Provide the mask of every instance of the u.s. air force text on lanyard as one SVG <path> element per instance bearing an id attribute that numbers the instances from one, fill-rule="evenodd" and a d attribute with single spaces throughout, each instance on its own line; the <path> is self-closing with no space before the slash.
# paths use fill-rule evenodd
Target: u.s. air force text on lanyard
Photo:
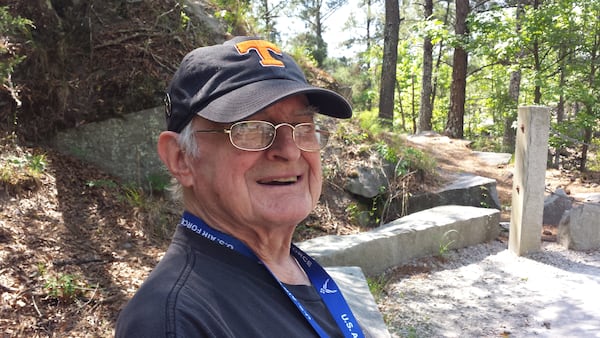
<path id="1" fill-rule="evenodd" d="M 326 271 L 313 259 L 298 248 L 292 244 L 291 253 L 299 263 L 309 278 L 312 284 L 318 291 L 320 296 L 335 320 L 345 337 L 359 338 L 363 338 L 364 335 L 357 321 L 336 284 Z M 181 220 L 180 225 L 193 231 L 207 239 L 226 247 L 261 263 L 260 259 L 255 255 L 253 251 L 242 242 L 235 238 L 210 227 L 204 221 L 188 212 L 184 212 Z M 317 333 L 322 337 L 329 337 L 311 315 L 277 277 L 271 273 L 274 278 Z"/>

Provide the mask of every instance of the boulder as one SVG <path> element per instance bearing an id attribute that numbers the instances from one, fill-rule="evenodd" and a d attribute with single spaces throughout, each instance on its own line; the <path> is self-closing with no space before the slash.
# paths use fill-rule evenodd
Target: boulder
<path id="1" fill-rule="evenodd" d="M 120 178 L 126 183 L 134 183 L 140 186 L 152 189 L 158 183 L 166 185 L 170 181 L 169 176 L 156 151 L 156 145 L 159 133 L 164 129 L 164 107 L 158 107 L 124 115 L 123 117 L 87 124 L 59 133 L 52 142 L 54 146 L 59 152 L 76 157 L 86 162 L 91 163 L 104 171 Z"/>
<path id="2" fill-rule="evenodd" d="M 589 203 L 596 203 L 600 204 L 600 193 L 580 193 L 582 194 L 577 194 L 573 196 L 574 199 L 578 201 Z"/>
<path id="3" fill-rule="evenodd" d="M 348 178 L 344 187 L 344 189 L 353 194 L 367 198 L 373 198 L 382 193 L 382 190 L 386 191 L 388 187 L 388 181 L 384 172 L 381 168 L 363 166 L 356 169 L 356 175 Z"/>
<path id="4" fill-rule="evenodd" d="M 544 202 L 543 219 L 543 224 L 548 225 L 559 225 L 564 213 L 572 208 L 573 199 L 567 195 L 567 194 L 564 190 L 559 188 L 552 194 L 546 198 Z"/>
<path id="5" fill-rule="evenodd" d="M 409 199 L 409 204 L 407 208 L 408 214 L 444 205 L 458 205 L 491 208 L 501 210 L 501 206 L 498 196 L 496 185 L 496 180 L 471 174 L 460 174 L 456 176 L 451 184 L 447 185 L 435 192 L 422 194 L 413 196 Z"/>
<path id="6" fill-rule="evenodd" d="M 503 166 L 508 164 L 512 158 L 512 153 L 503 153 L 489 152 L 473 151 L 473 155 L 474 155 L 482 161 L 487 164 L 491 166 Z"/>
<path id="7" fill-rule="evenodd" d="M 558 242 L 565 247 L 569 249 L 582 251 L 600 249 L 600 204 L 590 203 L 586 203 L 577 206 L 566 212 L 559 224 L 558 229 Z"/>

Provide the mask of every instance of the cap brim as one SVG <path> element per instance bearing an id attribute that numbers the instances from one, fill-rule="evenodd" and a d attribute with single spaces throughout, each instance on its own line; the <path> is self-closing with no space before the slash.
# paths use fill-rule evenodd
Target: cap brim
<path id="1" fill-rule="evenodd" d="M 333 91 L 285 79 L 270 79 L 252 83 L 236 89 L 214 99 L 206 106 L 195 113 L 209 120 L 220 123 L 229 123 L 241 120 L 246 118 L 285 98 L 299 94 L 306 94 L 310 104 L 317 107 L 320 113 L 326 115 L 338 118 L 350 118 L 352 115 L 352 108 L 348 101 L 341 95 Z"/>

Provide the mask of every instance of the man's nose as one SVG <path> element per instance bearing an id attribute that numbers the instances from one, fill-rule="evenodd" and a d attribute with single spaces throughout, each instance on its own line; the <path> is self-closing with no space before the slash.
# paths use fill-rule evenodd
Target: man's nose
<path id="1" fill-rule="evenodd" d="M 275 138 L 272 145 L 268 150 L 272 150 L 274 155 L 288 159 L 294 159 L 300 157 L 301 151 L 296 144 L 294 140 L 293 131 L 293 126 L 289 124 L 285 123 L 277 126 Z"/>

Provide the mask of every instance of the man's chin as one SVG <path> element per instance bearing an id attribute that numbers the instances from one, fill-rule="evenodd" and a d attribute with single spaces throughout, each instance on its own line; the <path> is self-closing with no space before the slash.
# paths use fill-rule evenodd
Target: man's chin
<path id="1" fill-rule="evenodd" d="M 306 218 L 310 213 L 310 211 L 306 212 L 298 212 L 300 211 L 295 209 L 293 213 L 286 213 L 282 210 L 281 212 L 277 212 L 277 209 L 274 209 L 275 213 L 271 212 L 264 215 L 265 221 L 272 225 L 279 225 L 283 227 L 287 226 L 294 227 Z"/>

